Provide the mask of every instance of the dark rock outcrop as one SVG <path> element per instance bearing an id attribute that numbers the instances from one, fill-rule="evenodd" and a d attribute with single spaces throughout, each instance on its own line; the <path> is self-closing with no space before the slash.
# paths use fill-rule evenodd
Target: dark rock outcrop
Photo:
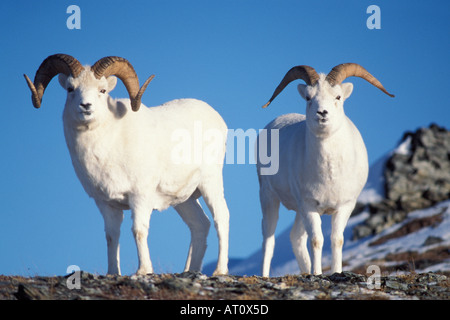
<path id="1" fill-rule="evenodd" d="M 353 238 L 357 239 L 376 234 L 390 226 L 405 219 L 408 213 L 412 211 L 429 207 L 439 202 L 450 199 L 450 130 L 432 123 L 428 128 L 421 128 L 414 132 L 406 132 L 400 142 L 404 147 L 401 152 L 394 152 L 386 162 L 384 174 L 385 182 L 385 199 L 376 203 L 371 203 L 366 206 L 371 215 L 365 222 L 353 228 Z"/>

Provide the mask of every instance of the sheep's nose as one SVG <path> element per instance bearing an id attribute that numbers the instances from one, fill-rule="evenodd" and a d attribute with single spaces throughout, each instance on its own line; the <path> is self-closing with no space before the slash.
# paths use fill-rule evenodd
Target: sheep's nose
<path id="1" fill-rule="evenodd" d="M 90 103 L 80 103 L 80 105 L 85 111 L 89 111 L 92 104 Z"/>
<path id="2" fill-rule="evenodd" d="M 326 110 L 322 111 L 321 113 L 321 111 L 317 111 L 317 115 L 318 114 L 323 117 L 325 117 L 328 113 L 328 111 Z"/>

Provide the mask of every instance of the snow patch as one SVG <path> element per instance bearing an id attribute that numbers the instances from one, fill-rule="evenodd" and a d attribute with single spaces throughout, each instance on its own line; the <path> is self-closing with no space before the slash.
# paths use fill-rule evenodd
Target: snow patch
<path id="1" fill-rule="evenodd" d="M 436 247 L 443 246 L 450 247 L 450 199 L 429 208 L 415 211 L 410 213 L 407 219 L 398 224 L 393 225 L 377 235 L 356 241 L 349 241 L 344 244 L 343 257 L 343 261 L 347 261 L 347 265 L 345 269 L 349 270 L 364 265 L 373 260 L 382 260 L 390 253 L 411 252 L 413 251 L 421 253 Z M 370 243 L 397 230 L 406 224 L 415 219 L 427 217 L 438 214 L 442 214 L 443 221 L 436 226 L 429 226 L 401 237 L 389 240 L 382 244 L 375 246 L 370 246 Z M 437 244 L 428 246 L 424 246 L 425 241 L 429 236 L 440 237 L 443 241 Z M 450 261 L 444 261 L 439 268 L 444 267 L 446 268 L 437 270 L 449 270 L 450 265 Z M 433 269 L 438 268 L 438 266 L 433 266 L 426 269 Z M 423 272 L 417 270 L 415 272 Z"/>
<path id="2" fill-rule="evenodd" d="M 411 142 L 412 140 L 411 136 L 407 136 L 407 137 L 402 143 L 401 141 L 400 145 L 392 152 L 396 154 L 407 155 L 411 155 Z"/>

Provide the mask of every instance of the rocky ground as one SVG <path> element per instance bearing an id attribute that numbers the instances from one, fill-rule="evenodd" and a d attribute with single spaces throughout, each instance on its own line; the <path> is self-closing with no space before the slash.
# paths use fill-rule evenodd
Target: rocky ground
<path id="1" fill-rule="evenodd" d="M 27 278 L 15 276 L 0 276 L 0 300 L 109 300 L 113 299 L 124 300 L 235 300 L 419 300 L 450 300 L 450 274 L 429 273 L 388 276 L 363 275 L 350 272 L 344 272 L 339 274 L 315 276 L 311 275 L 291 275 L 280 277 L 266 278 L 255 276 L 248 277 L 232 276 L 215 276 L 209 277 L 201 273 L 157 274 L 142 276 L 102 276 L 82 272 L 71 276 L 40 277 Z M 79 284 L 79 289 L 68 287 Z"/>

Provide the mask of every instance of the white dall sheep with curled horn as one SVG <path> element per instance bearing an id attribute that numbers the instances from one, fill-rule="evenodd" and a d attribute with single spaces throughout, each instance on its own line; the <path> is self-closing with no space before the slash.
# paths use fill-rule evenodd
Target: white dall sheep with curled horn
<path id="1" fill-rule="evenodd" d="M 64 133 L 75 171 L 87 194 L 94 199 L 104 219 L 107 244 L 109 274 L 120 274 L 119 249 L 120 228 L 123 218 L 123 210 L 132 209 L 132 229 L 137 247 L 139 262 L 138 274 L 153 273 L 147 241 L 150 218 L 153 209 L 162 210 L 172 205 L 191 230 L 191 243 L 184 271 L 200 271 L 205 251 L 210 222 L 197 200 L 202 195 L 212 214 L 219 238 L 219 256 L 215 274 L 226 274 L 228 261 L 229 212 L 224 198 L 222 173 L 227 127 L 220 115 L 211 107 L 202 101 L 191 99 L 174 100 L 157 107 L 139 109 L 141 97 L 153 76 L 148 79 L 140 89 L 138 78 L 131 64 L 125 59 L 118 57 L 104 57 L 91 66 L 82 66 L 78 60 L 66 54 L 56 54 L 45 59 L 37 71 L 34 83 L 24 74 L 31 92 L 33 105 L 39 109 L 45 88 L 54 76 L 58 75 L 61 86 L 67 90 L 67 98 L 63 114 Z M 187 139 L 192 138 L 197 129 L 212 133 L 213 138 L 204 147 L 212 150 L 207 161 L 179 161 L 175 150 L 180 149 L 180 134 Z M 123 81 L 131 99 L 112 99 L 108 93 L 115 88 L 117 80 L 116 76 Z M 188 144 L 184 150 L 188 153 L 196 146 Z"/>
<path id="2" fill-rule="evenodd" d="M 342 258 L 343 232 L 358 197 L 367 180 L 368 170 L 368 161 L 366 149 L 362 138 L 358 130 L 344 112 L 343 103 L 352 93 L 353 84 L 341 82 L 351 76 L 361 77 L 390 96 L 381 83 L 361 66 L 352 62 L 335 66 L 328 75 L 319 74 L 310 66 L 297 66 L 288 71 L 265 107 L 269 105 L 282 90 L 291 82 L 297 79 L 303 79 L 307 84 L 298 84 L 298 92 L 307 101 L 306 115 L 294 114 L 286 114 L 275 119 L 266 126 L 269 132 L 273 129 L 279 130 L 279 171 L 273 175 L 263 175 L 261 169 L 265 167 L 258 158 L 257 167 L 260 189 L 260 199 L 262 211 L 263 253 L 262 276 L 269 276 L 271 259 L 273 255 L 275 240 L 274 235 L 277 223 L 280 202 L 288 209 L 296 212 L 295 220 L 290 236 L 292 247 L 301 271 L 305 273 L 311 273 L 311 262 L 307 247 L 307 238 L 310 237 L 312 250 L 312 273 L 322 274 L 321 260 L 323 241 L 321 226 L 321 214 L 332 214 L 332 231 L 331 235 L 332 251 L 332 272 L 342 272 Z"/>

